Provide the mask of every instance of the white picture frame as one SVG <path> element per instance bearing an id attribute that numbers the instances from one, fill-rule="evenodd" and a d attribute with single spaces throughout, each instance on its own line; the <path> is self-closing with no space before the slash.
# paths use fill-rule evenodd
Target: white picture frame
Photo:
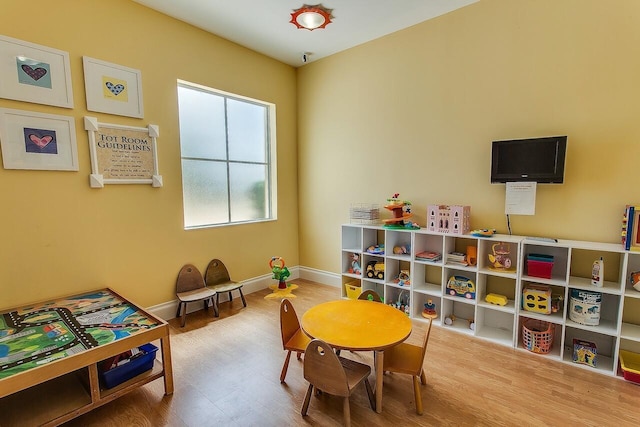
<path id="1" fill-rule="evenodd" d="M 87 110 L 92 111 L 138 118 L 144 118 L 142 89 L 141 72 L 138 70 L 114 64 L 83 55 L 83 63 Z"/>
<path id="2" fill-rule="evenodd" d="M 150 184 L 154 187 L 163 187 L 163 182 L 158 170 L 157 145 L 156 139 L 159 135 L 159 129 L 157 125 L 148 125 L 148 127 L 136 127 L 111 124 L 99 123 L 97 118 L 86 116 L 84 120 L 84 126 L 88 133 L 92 172 L 90 176 L 90 187 L 95 188 L 103 188 L 105 184 Z"/>
<path id="3" fill-rule="evenodd" d="M 39 113 L 28 111 L 0 108 L 0 142 L 2 154 L 3 165 L 5 169 L 49 170 L 70 171 L 79 171 L 78 162 L 75 123 L 73 117 Z"/>
<path id="4" fill-rule="evenodd" d="M 67 52 L 0 35 L 0 97 L 15 100 L 67 108 L 73 108 L 73 96 L 69 56 Z"/>

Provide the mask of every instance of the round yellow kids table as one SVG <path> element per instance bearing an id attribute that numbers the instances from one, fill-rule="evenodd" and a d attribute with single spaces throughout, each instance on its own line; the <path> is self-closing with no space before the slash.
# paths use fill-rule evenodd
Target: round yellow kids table
<path id="1" fill-rule="evenodd" d="M 338 300 L 323 303 L 313 307 L 304 313 L 301 319 L 301 326 L 305 333 L 311 337 L 320 339 L 337 349 L 342 349 L 356 351 L 375 351 L 376 355 L 375 360 L 376 382 L 375 392 L 377 413 L 382 413 L 383 364 L 384 350 L 402 342 L 409 337 L 412 329 L 411 321 L 406 314 L 397 309 L 382 303 L 365 300 Z"/>

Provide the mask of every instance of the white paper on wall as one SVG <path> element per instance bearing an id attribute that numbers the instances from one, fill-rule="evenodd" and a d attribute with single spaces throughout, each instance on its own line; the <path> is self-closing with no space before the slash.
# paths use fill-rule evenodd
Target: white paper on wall
<path id="1" fill-rule="evenodd" d="M 535 203 L 537 184 L 536 182 L 506 182 L 505 214 L 522 215 L 535 215 Z"/>

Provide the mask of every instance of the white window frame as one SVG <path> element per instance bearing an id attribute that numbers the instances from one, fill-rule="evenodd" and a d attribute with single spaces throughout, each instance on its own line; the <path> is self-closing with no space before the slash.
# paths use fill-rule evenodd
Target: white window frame
<path id="1" fill-rule="evenodd" d="M 269 201 L 269 210 L 270 214 L 266 218 L 244 221 L 240 221 L 210 224 L 187 226 L 185 222 L 184 213 L 184 182 L 181 183 L 181 189 L 183 196 L 183 222 L 185 230 L 218 227 L 223 227 L 242 224 L 266 222 L 277 220 L 277 177 L 276 122 L 276 108 L 275 104 L 224 91 L 195 83 L 177 79 L 176 93 L 177 95 L 177 89 L 181 86 L 240 101 L 243 101 L 264 106 L 267 108 L 267 153 L 268 157 L 266 164 L 268 172 L 269 188 L 267 189 Z M 181 174 L 182 172 L 182 160 L 192 158 L 182 156 L 182 148 L 180 145 L 180 154 Z M 230 200 L 226 203 L 229 207 Z M 229 188 L 227 188 L 229 195 L 230 193 Z M 226 163 L 230 163 L 227 158 Z M 178 135 L 180 139 L 180 131 Z"/>

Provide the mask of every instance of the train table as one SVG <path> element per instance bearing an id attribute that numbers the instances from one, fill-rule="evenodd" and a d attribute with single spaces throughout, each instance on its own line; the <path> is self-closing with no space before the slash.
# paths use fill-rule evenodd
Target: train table
<path id="1" fill-rule="evenodd" d="M 145 311 L 110 289 L 102 289 L 86 293 L 30 305 L 0 314 L 0 425 L 58 425 L 111 401 L 140 386 L 159 378 L 164 378 L 165 395 L 173 394 L 173 381 L 168 323 Z M 107 389 L 100 380 L 99 368 L 102 361 L 157 340 L 160 342 L 159 358 L 153 355 L 150 369 Z"/>

